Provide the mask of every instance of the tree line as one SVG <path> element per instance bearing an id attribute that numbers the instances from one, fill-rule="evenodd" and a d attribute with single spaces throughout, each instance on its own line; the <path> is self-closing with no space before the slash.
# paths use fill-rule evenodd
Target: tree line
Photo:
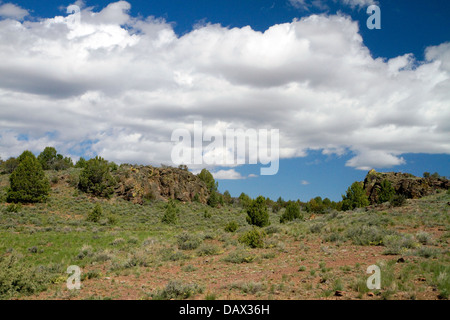
<path id="1" fill-rule="evenodd" d="M 98 156 L 88 160 L 81 158 L 74 164 L 71 158 L 59 154 L 54 147 L 47 147 L 36 157 L 31 151 L 24 151 L 18 158 L 11 158 L 5 161 L 0 161 L 0 171 L 5 174 L 9 174 L 10 185 L 7 191 L 7 202 L 14 203 L 27 203 L 46 202 L 50 192 L 50 184 L 44 172 L 46 170 L 65 170 L 71 168 L 81 168 L 77 185 L 78 189 L 97 197 L 110 198 L 114 193 L 114 188 L 117 182 L 113 174 L 118 168 L 114 162 L 110 162 Z M 307 202 L 295 201 L 285 201 L 280 197 L 275 201 L 260 195 L 254 199 L 242 192 L 238 198 L 233 198 L 227 190 L 222 195 L 218 190 L 218 183 L 207 169 L 203 169 L 197 176 L 205 183 L 209 193 L 207 204 L 211 207 L 218 207 L 228 205 L 240 205 L 246 210 L 248 215 L 247 220 L 250 224 L 262 227 L 269 224 L 268 208 L 275 214 L 282 210 L 280 217 L 281 223 L 304 218 L 304 213 L 325 213 L 333 210 L 340 211 L 352 210 L 368 206 L 369 201 L 361 182 L 354 182 L 347 190 L 341 201 L 335 202 L 327 198 L 323 199 L 319 196 L 311 199 Z M 394 189 L 389 181 L 385 180 L 380 186 L 378 199 L 379 203 L 390 202 L 396 205 L 402 205 L 405 199 L 395 193 Z M 173 204 L 169 204 L 168 210 L 172 218 L 176 211 Z M 424 172 L 424 177 L 438 177 L 437 173 L 432 175 Z"/>

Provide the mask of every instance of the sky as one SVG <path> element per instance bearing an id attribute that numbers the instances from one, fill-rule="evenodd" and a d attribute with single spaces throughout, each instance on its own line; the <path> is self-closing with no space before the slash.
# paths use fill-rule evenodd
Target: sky
<path id="1" fill-rule="evenodd" d="M 195 121 L 201 121 L 205 132 L 223 132 L 227 129 L 279 130 L 279 171 L 274 175 L 261 175 L 262 164 L 195 164 L 188 167 L 195 173 L 207 166 L 218 181 L 220 191 L 229 190 L 234 197 L 244 192 L 253 197 L 260 195 L 276 198 L 308 200 L 318 195 L 338 202 L 352 181 L 362 181 L 369 170 L 408 172 L 419 176 L 427 172 L 450 176 L 450 2 L 445 0 L 417 1 L 395 0 L 208 0 L 50 1 L 0 0 L 0 157 L 5 160 L 27 149 L 38 155 L 46 146 L 55 146 L 59 152 L 72 158 L 100 156 L 114 162 L 150 165 L 173 164 L 173 130 L 185 129 L 192 133 Z M 381 29 L 369 29 L 366 23 L 373 11 L 366 11 L 373 4 L 380 9 Z M 79 6 L 81 13 L 66 13 L 69 5 Z"/>

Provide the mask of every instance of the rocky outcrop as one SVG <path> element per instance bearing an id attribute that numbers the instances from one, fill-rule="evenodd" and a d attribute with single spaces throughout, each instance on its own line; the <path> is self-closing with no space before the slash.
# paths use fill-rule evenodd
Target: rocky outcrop
<path id="1" fill-rule="evenodd" d="M 199 202 L 206 203 L 209 196 L 209 193 L 206 184 L 195 175 L 190 172 L 185 168 L 140 166 L 122 165 L 116 173 L 116 178 L 118 183 L 115 189 L 116 195 L 132 202 L 142 204 L 145 200 L 166 199 L 176 199 L 185 202 L 189 202 L 197 198 Z"/>
<path id="2" fill-rule="evenodd" d="M 374 170 L 370 170 L 364 181 L 364 189 L 369 198 L 370 203 L 373 204 L 378 202 L 378 195 L 381 187 L 381 183 L 385 180 L 389 181 L 392 185 L 396 193 L 403 195 L 407 198 L 415 199 L 432 194 L 439 189 L 447 190 L 450 186 L 449 180 L 442 177 L 438 178 L 432 177 L 424 178 L 420 178 L 408 173 L 389 172 L 387 173 L 377 172 Z"/>

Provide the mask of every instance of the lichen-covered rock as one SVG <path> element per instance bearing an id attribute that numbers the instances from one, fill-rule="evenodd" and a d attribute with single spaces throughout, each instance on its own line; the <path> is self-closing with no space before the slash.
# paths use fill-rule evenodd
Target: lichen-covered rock
<path id="1" fill-rule="evenodd" d="M 368 173 L 364 181 L 364 188 L 371 204 L 374 204 L 378 202 L 378 197 L 381 187 L 381 183 L 385 180 L 389 181 L 392 185 L 396 193 L 403 195 L 407 198 L 417 199 L 434 193 L 436 190 L 441 189 L 445 190 L 449 189 L 450 184 L 448 179 L 442 177 L 438 178 L 432 177 L 420 178 L 408 173 L 390 172 L 384 173 L 376 171 L 372 169 Z"/>
<path id="2" fill-rule="evenodd" d="M 165 199 L 176 199 L 185 202 L 191 202 L 197 194 L 197 200 L 205 204 L 209 196 L 209 192 L 205 183 L 195 175 L 183 168 L 163 167 L 141 166 L 122 165 L 116 173 L 116 177 L 118 184 L 115 191 L 117 196 L 123 197 L 126 200 L 141 204 L 146 200 Z"/>

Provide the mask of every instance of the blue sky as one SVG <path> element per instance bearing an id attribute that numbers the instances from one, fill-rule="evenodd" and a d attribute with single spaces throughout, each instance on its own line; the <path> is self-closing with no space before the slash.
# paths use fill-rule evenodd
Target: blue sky
<path id="1" fill-rule="evenodd" d="M 210 167 L 210 171 L 224 170 L 230 179 L 219 179 L 219 189 L 235 196 L 245 192 L 254 197 L 260 194 L 274 198 L 307 200 L 318 195 L 337 201 L 353 181 L 364 179 L 368 169 L 409 172 L 419 176 L 425 171 L 450 176 L 450 101 L 448 93 L 450 70 L 450 2 L 445 0 L 419 1 L 374 1 L 381 9 L 381 30 L 368 30 L 366 9 L 373 0 L 279 0 L 168 0 L 156 1 L 132 0 L 125 2 L 90 0 L 76 3 L 82 7 L 82 28 L 76 30 L 62 29 L 56 16 L 67 17 L 66 7 L 75 2 L 58 0 L 43 1 L 3 0 L 0 4 L 0 47 L 3 74 L 0 78 L 0 155 L 3 159 L 17 154 L 26 147 L 37 153 L 46 145 L 55 145 L 59 151 L 75 157 L 99 154 L 110 160 L 155 165 L 168 162 L 166 143 L 172 130 L 202 119 L 210 127 L 278 128 L 282 136 L 282 157 L 278 174 L 271 176 L 259 176 L 260 165 L 245 165 L 231 168 L 222 166 Z M 11 109 L 20 111 L 26 119 L 18 119 Z M 176 80 L 168 79 L 167 74 L 173 74 Z M 27 28 L 18 30 L 17 23 Z M 25 52 L 37 52 L 36 57 Z"/>

